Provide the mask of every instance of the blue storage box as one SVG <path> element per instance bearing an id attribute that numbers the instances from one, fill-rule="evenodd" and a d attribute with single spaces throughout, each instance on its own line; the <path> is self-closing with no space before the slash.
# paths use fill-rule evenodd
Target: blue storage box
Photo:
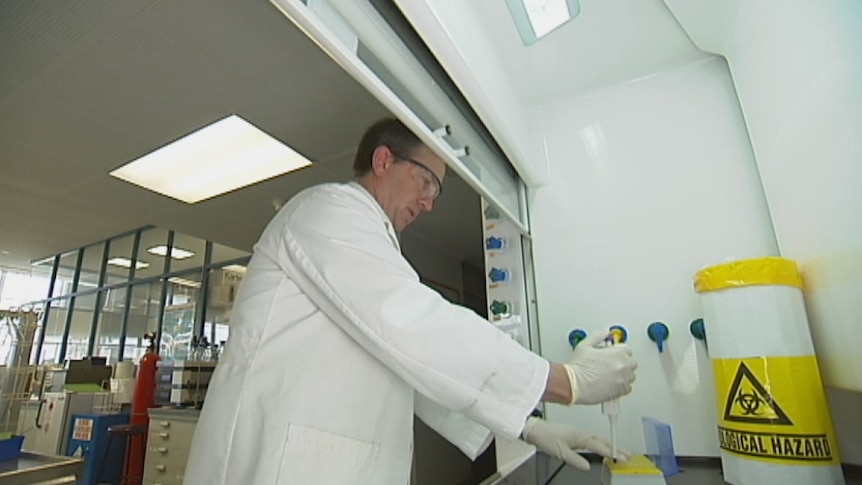
<path id="1" fill-rule="evenodd" d="M 11 438 L 0 440 L 0 461 L 15 459 L 19 457 L 24 439 L 24 435 L 13 435 Z"/>

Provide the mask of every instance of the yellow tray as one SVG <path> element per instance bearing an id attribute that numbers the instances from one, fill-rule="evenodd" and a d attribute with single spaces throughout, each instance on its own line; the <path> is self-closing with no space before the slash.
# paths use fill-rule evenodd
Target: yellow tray
<path id="1" fill-rule="evenodd" d="M 662 473 L 650 459 L 643 455 L 634 455 L 625 462 L 615 461 L 606 458 L 604 462 L 612 474 L 650 475 L 662 475 Z"/>

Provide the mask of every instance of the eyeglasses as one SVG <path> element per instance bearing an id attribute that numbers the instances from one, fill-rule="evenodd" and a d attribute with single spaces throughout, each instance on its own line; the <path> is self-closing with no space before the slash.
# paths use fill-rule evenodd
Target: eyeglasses
<path id="1" fill-rule="evenodd" d="M 423 163 L 412 158 L 401 155 L 390 148 L 390 152 L 399 159 L 410 163 L 422 169 L 424 177 L 420 177 L 422 180 L 422 188 L 424 195 L 434 200 L 442 193 L 442 183 L 439 177 L 427 166 Z"/>

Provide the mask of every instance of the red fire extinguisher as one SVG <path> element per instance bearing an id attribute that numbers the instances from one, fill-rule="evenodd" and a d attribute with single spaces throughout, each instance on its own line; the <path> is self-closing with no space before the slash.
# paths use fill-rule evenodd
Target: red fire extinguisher
<path id="1" fill-rule="evenodd" d="M 149 408 L 155 407 L 156 382 L 157 364 L 160 359 L 156 348 L 157 335 L 153 333 L 147 333 L 142 337 L 149 340 L 149 344 L 145 353 L 140 359 L 130 419 L 132 425 L 142 425 L 145 429 L 149 424 L 148 412 Z M 127 477 L 142 477 L 143 473 L 147 434 L 143 433 L 129 442 L 129 454 L 127 458 Z"/>

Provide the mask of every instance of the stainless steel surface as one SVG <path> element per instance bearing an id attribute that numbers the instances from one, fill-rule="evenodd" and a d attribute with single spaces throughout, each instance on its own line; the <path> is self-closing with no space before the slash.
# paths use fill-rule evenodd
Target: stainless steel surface
<path id="1" fill-rule="evenodd" d="M 720 460 L 716 458 L 679 457 L 678 462 L 681 472 L 666 479 L 667 485 L 724 485 L 728 483 L 723 480 Z M 591 470 L 585 473 L 565 466 L 550 480 L 548 480 L 561 463 L 557 460 L 553 460 L 541 454 L 536 460 L 538 465 L 537 485 L 560 485 L 583 484 L 597 485 L 601 483 L 601 462 L 591 459 Z M 862 485 L 862 479 L 858 470 L 854 469 L 845 469 L 845 485 Z"/>
<path id="2" fill-rule="evenodd" d="M 42 482 L 65 483 L 57 480 L 73 477 L 76 481 L 82 477 L 84 472 L 84 463 L 82 459 L 40 454 L 28 452 L 22 452 L 18 459 L 0 461 L 0 482 L 4 485 L 31 485 Z"/>

